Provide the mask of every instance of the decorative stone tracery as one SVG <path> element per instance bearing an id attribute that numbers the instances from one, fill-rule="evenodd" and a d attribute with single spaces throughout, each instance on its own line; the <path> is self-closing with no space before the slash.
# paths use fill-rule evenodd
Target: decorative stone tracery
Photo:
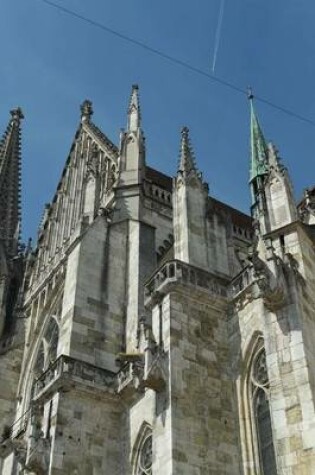
<path id="1" fill-rule="evenodd" d="M 143 439 L 139 449 L 137 461 L 137 467 L 134 475 L 152 475 L 152 433 L 149 431 Z"/>
<path id="2" fill-rule="evenodd" d="M 42 372 L 46 371 L 51 364 L 56 360 L 57 354 L 57 350 L 59 335 L 59 328 L 56 320 L 54 317 L 50 317 L 48 325 L 41 342 L 39 348 L 36 360 L 34 367 L 34 371 L 35 377 L 39 377 Z"/>
<path id="3" fill-rule="evenodd" d="M 259 456 L 262 475 L 277 475 L 275 453 L 273 440 L 271 416 L 269 402 L 269 380 L 267 370 L 265 349 L 263 348 L 258 351 L 253 361 L 251 377 L 252 383 L 252 401 L 254 424 L 256 428 Z"/>
<path id="4" fill-rule="evenodd" d="M 240 416 L 242 439 L 242 456 L 244 463 L 244 473 L 251 475 L 277 475 L 276 459 L 273 435 L 270 405 L 270 385 L 268 373 L 266 353 L 264 345 L 264 339 L 260 333 L 255 332 L 248 347 L 247 353 L 244 360 L 244 370 L 241 381 L 240 387 Z"/>

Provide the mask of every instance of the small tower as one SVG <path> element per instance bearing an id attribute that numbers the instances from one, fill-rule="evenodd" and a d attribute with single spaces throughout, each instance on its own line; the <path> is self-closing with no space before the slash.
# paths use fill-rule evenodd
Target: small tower
<path id="1" fill-rule="evenodd" d="M 196 167 L 192 148 L 189 137 L 189 128 L 183 127 L 181 134 L 181 142 L 179 166 L 177 176 L 174 180 L 173 187 L 174 223 L 174 246 L 175 258 L 181 260 L 194 266 L 208 270 L 208 257 L 206 233 L 206 208 L 208 193 L 208 188 L 207 184 L 203 183 L 201 174 Z"/>
<path id="2" fill-rule="evenodd" d="M 266 141 L 255 112 L 253 102 L 254 97 L 252 93 L 249 94 L 251 117 L 251 152 L 250 183 L 252 199 L 252 215 L 258 226 L 260 236 L 282 227 L 296 220 L 297 214 L 292 185 L 287 170 L 281 163 L 274 145 Z"/>
<path id="3" fill-rule="evenodd" d="M 133 85 L 127 113 L 127 127 L 126 131 L 122 131 L 121 138 L 120 168 L 121 174 L 120 181 L 122 185 L 130 185 L 139 184 L 143 179 L 145 168 L 145 143 L 143 133 L 141 129 L 141 117 L 139 97 L 139 90 L 138 85 Z"/>
<path id="4" fill-rule="evenodd" d="M 126 277 L 128 284 L 126 300 L 126 326 L 124 346 L 127 352 L 134 351 L 137 346 L 140 317 L 144 315 L 144 297 L 142 289 L 145 280 L 154 269 L 156 264 L 155 241 L 155 227 L 147 223 L 146 212 L 143 197 L 143 183 L 146 169 L 145 154 L 145 141 L 141 126 L 141 115 L 138 86 L 133 84 L 127 112 L 127 129 L 121 132 L 120 159 L 120 171 L 119 180 L 115 192 L 115 207 L 113 215 L 113 223 L 125 223 L 127 227 L 128 241 L 128 248 L 126 258 Z M 145 256 L 143 250 L 146 249 Z"/>
<path id="5" fill-rule="evenodd" d="M 269 225 L 266 199 L 264 187 L 266 177 L 268 174 L 268 149 L 266 141 L 255 112 L 253 102 L 254 97 L 252 93 L 249 94 L 250 106 L 250 127 L 251 149 L 250 178 L 249 182 L 250 184 L 252 200 L 252 204 L 251 208 L 253 217 L 256 223 L 259 224 L 259 231 L 264 235 L 269 229 Z"/>
<path id="6" fill-rule="evenodd" d="M 20 262 L 17 258 L 20 230 L 20 179 L 21 157 L 20 153 L 21 133 L 21 121 L 23 117 L 22 109 L 18 108 L 11 111 L 11 118 L 0 144 L 0 338 L 6 339 L 9 334 L 13 331 L 15 318 L 14 317 L 14 309 L 18 294 L 19 287 L 21 280 L 21 273 Z"/>
<path id="7" fill-rule="evenodd" d="M 21 121 L 24 117 L 21 109 L 18 108 L 11 111 L 11 119 L 3 136 L 0 146 L 0 240 L 6 251 L 6 254 L 11 257 L 17 253 L 17 249 L 19 236 L 17 232 L 20 227 L 20 180 L 21 158 L 20 154 L 21 134 Z"/>
<path id="8" fill-rule="evenodd" d="M 21 343 L 24 337 L 24 327 L 18 319 L 17 310 L 20 298 L 21 286 L 23 278 L 24 258 L 19 253 L 20 225 L 20 179 L 21 157 L 20 149 L 21 141 L 21 122 L 24 116 L 20 108 L 11 110 L 11 118 L 2 139 L 0 146 L 0 378 L 1 382 L 0 389 L 0 434 L 2 434 L 5 426 L 12 422 L 12 414 L 16 401 L 16 395 L 23 350 L 22 346 L 17 345 L 17 342 Z"/>
<path id="9" fill-rule="evenodd" d="M 288 171 L 282 164 L 277 151 L 274 145 L 271 142 L 268 146 L 269 170 L 268 179 L 266 185 L 266 193 L 269 215 L 270 229 L 273 230 L 283 227 L 297 220 L 297 210 L 293 192 L 293 188 Z"/>

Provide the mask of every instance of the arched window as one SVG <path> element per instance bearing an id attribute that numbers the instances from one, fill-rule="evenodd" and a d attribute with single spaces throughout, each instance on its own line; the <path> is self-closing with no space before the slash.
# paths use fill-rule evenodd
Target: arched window
<path id="1" fill-rule="evenodd" d="M 244 370 L 238 383 L 238 387 L 240 415 L 240 430 L 242 454 L 244 473 L 254 475 L 277 475 L 276 459 L 272 428 L 272 421 L 270 407 L 270 387 L 266 361 L 266 354 L 264 344 L 264 340 L 260 332 L 255 332 L 252 338 L 245 355 L 244 363 Z"/>
<path id="2" fill-rule="evenodd" d="M 51 318 L 44 336 L 44 342 L 46 353 L 46 367 L 48 367 L 51 363 L 55 361 L 57 356 L 57 350 L 59 335 L 59 328 L 57 323 L 55 319 Z"/>
<path id="3" fill-rule="evenodd" d="M 266 356 L 264 348 L 261 348 L 254 358 L 251 377 L 252 385 L 253 413 L 256 428 L 260 463 L 263 475 L 277 475 L 275 453 L 273 441 L 272 426 L 269 402 L 269 382 L 266 363 Z"/>
<path id="4" fill-rule="evenodd" d="M 148 434 L 144 440 L 140 449 L 138 457 L 138 461 L 136 474 L 139 475 L 151 475 L 152 473 L 152 434 Z"/>
<path id="5" fill-rule="evenodd" d="M 41 375 L 45 368 L 45 354 L 43 342 L 41 342 L 37 355 L 34 366 L 33 370 L 35 377 L 39 377 Z"/>
<path id="6" fill-rule="evenodd" d="M 149 425 L 144 423 L 142 428 L 139 433 L 138 442 L 135 444 L 136 446 L 134 461 L 134 468 L 133 475 L 152 475 L 152 431 Z"/>
<path id="7" fill-rule="evenodd" d="M 51 363 L 55 362 L 57 355 L 57 350 L 59 335 L 59 328 L 57 322 L 52 316 L 49 321 L 48 325 L 41 342 L 39 348 L 33 369 L 35 377 L 39 377 L 43 372 L 47 370 Z"/>

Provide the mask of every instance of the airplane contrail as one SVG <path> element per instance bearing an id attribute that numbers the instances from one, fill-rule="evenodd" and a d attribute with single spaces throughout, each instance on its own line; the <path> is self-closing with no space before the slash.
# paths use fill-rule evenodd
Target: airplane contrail
<path id="1" fill-rule="evenodd" d="M 224 12 L 225 4 L 225 0 L 221 0 L 220 9 L 219 11 L 218 22 L 215 37 L 214 54 L 213 58 L 212 71 L 214 73 L 216 65 L 217 58 L 220 42 L 222 27 Z"/>

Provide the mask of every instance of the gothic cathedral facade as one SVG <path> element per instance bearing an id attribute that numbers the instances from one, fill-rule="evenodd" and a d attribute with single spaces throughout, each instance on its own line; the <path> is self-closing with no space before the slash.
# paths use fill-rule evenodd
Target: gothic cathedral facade
<path id="1" fill-rule="evenodd" d="M 251 96 L 251 152 L 250 187 L 252 198 L 251 217 L 211 197 L 195 160 L 187 127 L 181 129 L 179 169 L 173 179 L 147 165 L 137 85 L 133 86 L 128 108 L 127 128 L 121 132 L 118 147 L 92 122 L 92 103 L 86 100 L 81 107 L 81 119 L 53 200 L 46 206 L 35 249 L 20 244 L 20 161 L 22 110 L 14 109 L 0 146 L 0 475 L 315 475 L 315 189 L 306 190 L 303 200 L 296 205 L 288 172 L 280 160 L 275 145 L 267 143 L 255 113 Z"/>

